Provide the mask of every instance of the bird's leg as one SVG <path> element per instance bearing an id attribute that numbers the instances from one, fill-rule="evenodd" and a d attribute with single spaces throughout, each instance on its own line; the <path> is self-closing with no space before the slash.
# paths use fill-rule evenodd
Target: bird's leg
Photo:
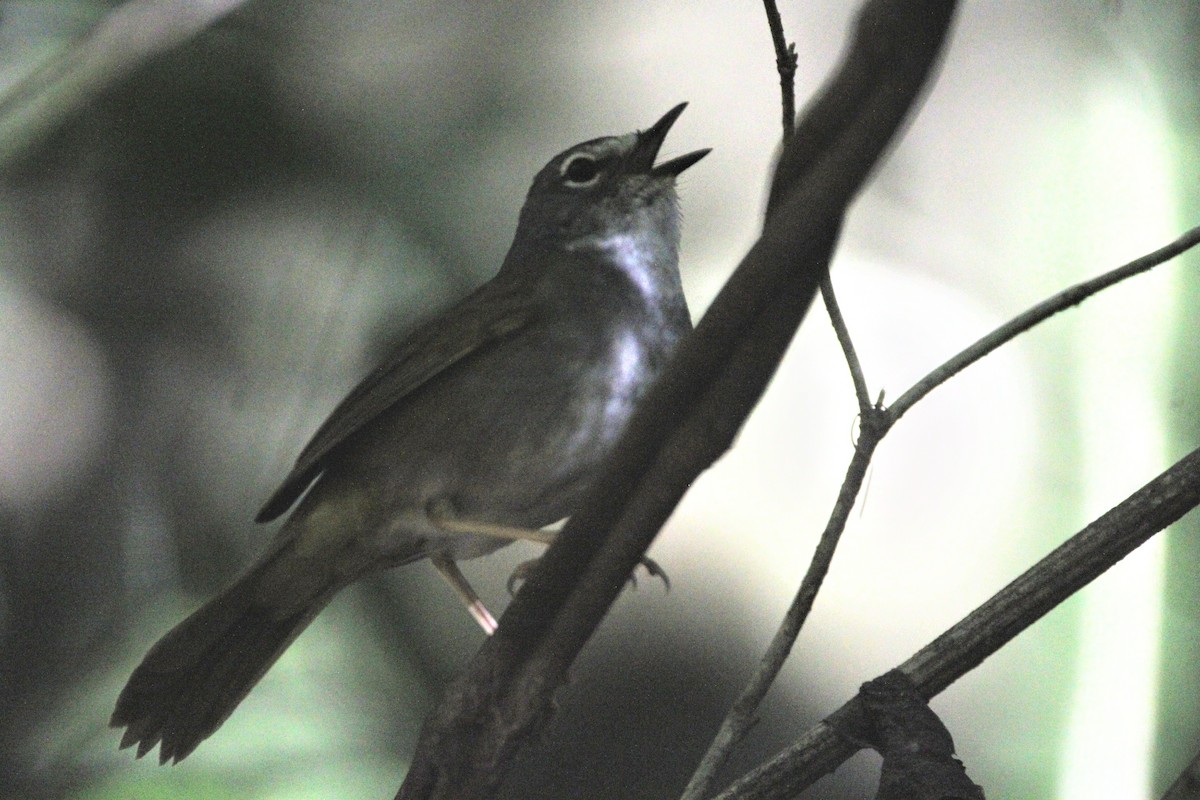
<path id="1" fill-rule="evenodd" d="M 514 540 L 529 541 L 545 545 L 552 544 L 556 535 L 555 531 L 525 528 L 485 522 L 447 517 L 435 517 L 434 522 L 440 529 L 454 533 L 475 534 L 508 540 Z"/>
<path id="2" fill-rule="evenodd" d="M 448 498 L 443 497 L 431 501 L 427 507 L 427 513 L 433 524 L 442 530 L 453 533 L 482 535 L 512 541 L 528 541 L 548 545 L 553 542 L 556 534 L 551 531 L 513 526 L 461 518 Z"/>
<path id="3" fill-rule="evenodd" d="M 506 587 L 510 595 L 515 594 L 517 584 L 524 581 L 532 571 L 539 559 L 533 559 L 519 563 L 510 575 L 506 583 Z M 669 577 L 663 568 L 655 561 L 644 555 L 639 561 L 650 576 L 661 578 L 665 587 L 668 592 L 671 585 Z M 633 588 L 637 588 L 636 573 L 630 573 L 628 580 Z"/>
<path id="4" fill-rule="evenodd" d="M 492 635 L 497 627 L 497 623 L 462 573 L 453 559 L 441 554 L 436 554 L 430 557 L 432 564 L 451 587 L 465 603 L 469 612 L 488 636 Z"/>
<path id="5" fill-rule="evenodd" d="M 533 529 L 459 518 L 448 498 L 441 498 L 430 503 L 427 510 L 430 518 L 437 527 L 447 532 L 480 535 L 515 541 L 529 541 L 549 546 L 557 538 L 557 530 Z M 651 558 L 644 556 L 639 560 L 650 576 L 660 578 L 669 592 L 671 580 L 660 565 Z M 524 580 L 536 562 L 536 558 L 518 565 L 506 584 L 510 594 L 514 593 L 515 583 Z M 637 584 L 635 575 L 631 574 L 629 579 L 635 588 Z"/>

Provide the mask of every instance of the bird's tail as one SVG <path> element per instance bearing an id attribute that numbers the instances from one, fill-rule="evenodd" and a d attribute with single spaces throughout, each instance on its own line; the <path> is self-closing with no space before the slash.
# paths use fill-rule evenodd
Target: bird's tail
<path id="1" fill-rule="evenodd" d="M 182 760 L 219 727 L 290 644 L 299 635 L 345 583 L 334 581 L 329 570 L 297 556 L 287 543 L 268 554 L 246 574 L 175 627 L 151 648 L 120 694 L 109 726 L 127 728 L 120 743 L 122 748 L 137 744 L 137 757 L 142 757 L 160 743 L 160 763 Z"/>

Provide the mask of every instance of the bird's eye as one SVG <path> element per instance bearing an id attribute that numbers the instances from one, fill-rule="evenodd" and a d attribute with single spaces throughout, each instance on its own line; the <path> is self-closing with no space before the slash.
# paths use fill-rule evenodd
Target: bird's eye
<path id="1" fill-rule="evenodd" d="M 561 174 L 566 184 L 575 187 L 583 187 L 595 183 L 599 176 L 599 167 L 596 159 L 589 155 L 580 154 L 573 157 L 564 164 L 561 170 Z"/>

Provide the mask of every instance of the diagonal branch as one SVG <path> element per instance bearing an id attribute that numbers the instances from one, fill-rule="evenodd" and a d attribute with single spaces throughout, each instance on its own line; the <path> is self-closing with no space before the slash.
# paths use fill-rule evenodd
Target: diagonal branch
<path id="1" fill-rule="evenodd" d="M 764 0 L 764 7 L 775 50 L 777 70 L 780 78 L 783 136 L 785 141 L 793 134 L 795 125 L 795 101 L 794 78 L 798 61 L 794 43 L 790 45 L 786 42 L 781 16 L 774 0 Z"/>
<path id="2" fill-rule="evenodd" d="M 1097 519 L 898 667 L 927 699 L 934 697 L 1039 619 L 1152 537 L 1200 504 L 1200 449 L 1192 452 L 1121 503 Z M 836 733 L 835 729 L 854 730 L 861 712 L 857 700 L 851 700 L 811 729 L 780 754 L 733 784 L 716 800 L 781 800 L 793 797 L 854 754 L 859 747 Z"/>
<path id="3" fill-rule="evenodd" d="M 822 534 L 798 591 L 753 674 L 731 707 L 680 800 L 699 800 L 708 795 L 719 769 L 727 760 L 733 750 L 754 724 L 758 707 L 774 682 L 787 659 L 812 608 L 821 585 L 830 568 L 840 537 L 864 480 L 875 448 L 881 439 L 877 436 L 864 436 L 855 451 L 828 522 Z"/>
<path id="4" fill-rule="evenodd" d="M 1200 242 L 1200 227 L 1188 232 L 1174 242 L 1113 271 L 1070 288 L 1038 304 L 986 336 L 919 381 L 891 407 L 872 406 L 860 364 L 836 300 L 828 271 L 821 278 L 821 294 L 849 367 L 860 409 L 861 435 L 829 519 L 796 594 L 752 676 L 733 703 L 682 795 L 682 800 L 698 800 L 708 794 L 718 770 L 755 722 L 757 709 L 785 663 L 808 616 L 829 569 L 842 534 L 876 447 L 899 418 L 928 392 L 1006 342 L 1057 313 L 1118 282 L 1151 269 Z M 783 108 L 789 108 L 791 79 L 794 73 L 794 48 L 788 46 L 774 0 L 763 0 L 783 84 Z M 791 122 L 785 116 L 784 141 L 792 135 Z M 786 66 L 790 54 L 793 68 L 790 72 Z"/>
<path id="5" fill-rule="evenodd" d="M 864 417 L 872 412 L 873 406 L 862 367 L 834 291 L 831 275 L 827 273 L 822 277 L 820 288 L 823 302 L 847 364 L 859 409 L 859 414 Z"/>
<path id="6" fill-rule="evenodd" d="M 775 0 L 764 0 L 764 7 L 776 57 L 777 70 L 780 78 L 783 136 L 785 143 L 795 132 L 795 101 L 794 78 L 797 66 L 797 56 L 794 43 L 790 45 L 786 40 L 781 17 Z M 821 294 L 836 335 L 845 355 L 861 413 L 866 413 L 870 406 L 869 394 L 858 357 L 836 299 L 828 271 L 821 279 L 820 288 Z"/>
<path id="7" fill-rule="evenodd" d="M 770 211 L 764 231 L 639 409 L 587 498 L 539 563 L 503 617 L 496 635 L 487 641 L 426 722 L 399 798 L 482 798 L 492 794 L 510 764 L 538 734 L 550 715 L 552 697 L 578 652 L 599 623 L 658 530 L 696 476 L 724 452 L 764 390 L 826 272 L 843 215 L 908 114 L 938 58 L 956 4 L 944 0 L 870 0 L 859 16 L 854 42 L 839 71 L 803 119 L 781 156 L 772 186 Z"/>
<path id="8" fill-rule="evenodd" d="M 1054 315 L 1123 280 L 1145 272 L 1200 243 L 1200 226 L 1155 251 L 1097 277 L 1071 287 L 1037 304 L 982 338 L 921 379 L 890 407 L 868 407 L 860 416 L 860 436 L 837 499 L 797 593 L 751 679 L 735 701 L 684 795 L 685 800 L 703 797 L 716 771 L 753 723 L 756 710 L 784 664 L 812 607 L 821 585 L 831 566 L 834 554 L 875 450 L 882 439 L 903 414 L 933 389 L 1008 341 Z"/>
<path id="9" fill-rule="evenodd" d="M 831 567 L 841 535 L 866 475 L 874 450 L 888 428 L 888 414 L 872 406 L 860 363 L 835 295 L 827 268 L 820 276 L 820 289 L 827 311 L 848 365 L 859 406 L 862 433 L 833 509 L 797 593 L 751 678 L 735 700 L 683 792 L 682 800 L 699 800 L 710 792 L 717 772 L 754 723 L 757 709 L 784 665 L 812 608 L 821 586 Z M 818 108 L 838 114 L 852 114 L 853 107 L 841 104 L 845 96 L 854 94 L 866 106 L 871 100 L 852 79 L 826 91 L 806 117 L 799 133 L 794 133 L 789 111 L 794 105 L 792 86 L 796 61 L 794 48 L 786 43 L 781 20 L 774 0 L 764 0 L 783 91 L 784 125 L 783 137 L 789 148 L 809 136 L 823 135 Z M 871 37 L 863 35 L 867 28 L 865 13 L 859 24 L 859 44 Z M 769 218 L 777 195 L 773 188 L 768 210 Z M 842 73 L 835 85 L 847 75 L 848 70 Z"/>
<path id="10" fill-rule="evenodd" d="M 985 336 L 953 357 L 921 379 L 888 407 L 894 423 L 917 402 L 939 385 L 1017 336 L 1055 315 L 1126 279 L 1143 273 L 1200 244 L 1200 226 L 1196 226 L 1161 248 L 1101 275 L 1070 287 L 1035 305 Z"/>

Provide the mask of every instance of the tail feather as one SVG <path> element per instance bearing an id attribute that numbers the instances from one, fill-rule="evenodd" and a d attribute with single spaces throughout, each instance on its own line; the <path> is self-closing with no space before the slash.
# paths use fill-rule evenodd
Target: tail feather
<path id="1" fill-rule="evenodd" d="M 261 571 L 256 568 L 168 632 L 147 654 L 120 694 L 109 726 L 126 728 L 120 748 L 136 745 L 139 759 L 160 744 L 159 763 L 182 760 L 219 727 L 278 658 L 334 595 L 331 590 L 316 595 L 307 603 L 283 615 L 257 597 L 256 584 Z"/>

